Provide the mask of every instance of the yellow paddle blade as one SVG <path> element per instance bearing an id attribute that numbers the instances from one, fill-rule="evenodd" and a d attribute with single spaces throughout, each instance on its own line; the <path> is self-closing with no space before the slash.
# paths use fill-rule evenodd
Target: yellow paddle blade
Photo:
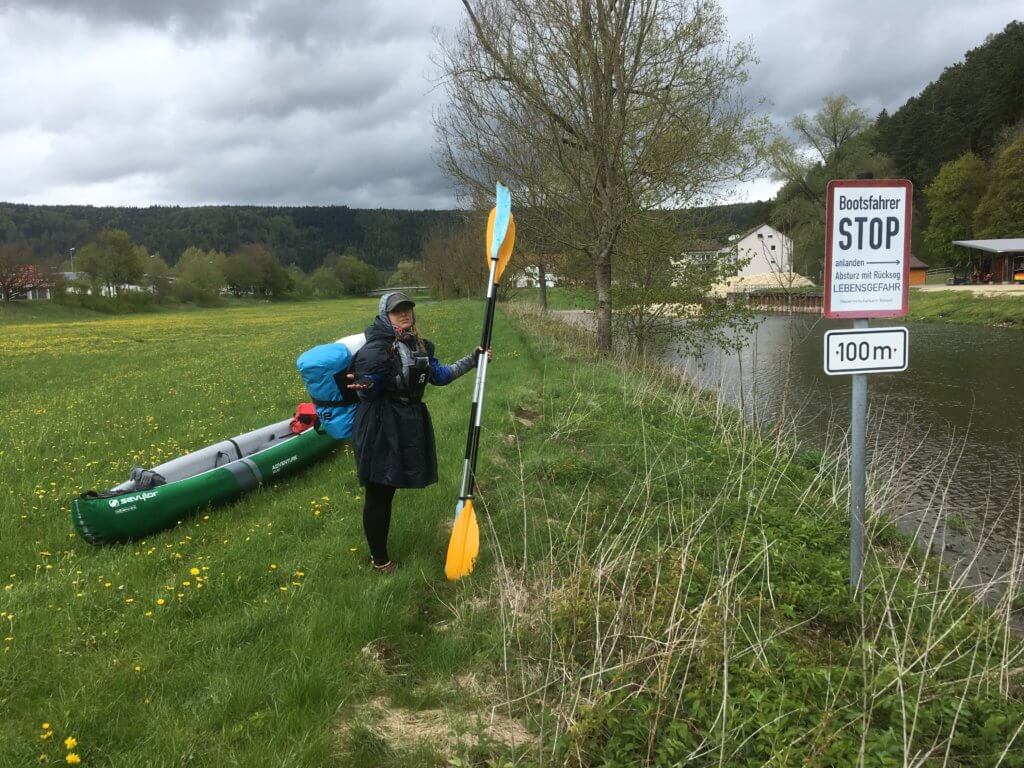
<path id="1" fill-rule="evenodd" d="M 516 231 L 515 221 L 514 217 L 510 215 L 507 233 L 499 249 L 498 262 L 495 277 L 495 283 L 499 282 L 501 276 L 510 261 L 515 241 Z"/>
<path id="2" fill-rule="evenodd" d="M 510 261 L 516 234 L 514 216 L 510 215 L 507 231 L 499 250 L 494 282 L 498 283 L 502 274 Z M 486 236 L 487 250 L 485 254 L 485 262 L 489 271 L 491 255 L 489 249 L 492 241 L 497 209 L 493 207 L 489 213 Z"/>
<path id="3" fill-rule="evenodd" d="M 479 530 L 472 499 L 466 501 L 456 518 L 450 538 L 445 565 L 445 575 L 450 580 L 457 580 L 472 572 L 479 552 Z"/>

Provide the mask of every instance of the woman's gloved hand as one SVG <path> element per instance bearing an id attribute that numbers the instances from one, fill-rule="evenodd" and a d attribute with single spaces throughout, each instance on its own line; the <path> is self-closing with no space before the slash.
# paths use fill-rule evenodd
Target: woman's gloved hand
<path id="1" fill-rule="evenodd" d="M 346 388 L 352 390 L 369 390 L 374 386 L 374 382 L 367 377 L 362 377 L 357 382 L 355 374 L 350 373 L 345 377 L 352 382 L 348 384 Z"/>

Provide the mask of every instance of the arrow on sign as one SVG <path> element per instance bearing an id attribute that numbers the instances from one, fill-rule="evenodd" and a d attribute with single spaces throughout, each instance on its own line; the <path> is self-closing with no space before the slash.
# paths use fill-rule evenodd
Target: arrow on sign
<path id="1" fill-rule="evenodd" d="M 901 263 L 897 260 L 898 261 L 868 261 L 865 263 L 870 264 L 897 264 Z"/>

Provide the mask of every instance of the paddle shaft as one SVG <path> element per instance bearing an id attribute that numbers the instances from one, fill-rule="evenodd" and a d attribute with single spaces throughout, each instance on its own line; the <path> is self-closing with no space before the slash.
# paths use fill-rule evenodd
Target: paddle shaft
<path id="1" fill-rule="evenodd" d="M 477 460 L 488 359 L 487 351 L 490 347 L 496 303 L 497 285 L 496 271 L 499 257 L 495 254 L 491 259 L 486 310 L 480 347 L 484 350 L 478 358 L 473 400 L 471 405 L 470 416 L 459 501 L 464 501 L 472 498 L 475 485 L 475 473 Z"/>

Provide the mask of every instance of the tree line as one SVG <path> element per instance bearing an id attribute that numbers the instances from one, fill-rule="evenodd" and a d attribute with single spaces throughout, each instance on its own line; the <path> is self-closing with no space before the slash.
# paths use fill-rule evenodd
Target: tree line
<path id="1" fill-rule="evenodd" d="M 100 310 L 108 299 L 124 299 L 126 304 L 169 301 L 211 305 L 219 303 L 224 295 L 261 297 L 333 298 L 362 295 L 379 286 L 387 275 L 351 253 L 328 253 L 317 269 L 308 274 L 295 265 L 284 267 L 272 249 L 264 243 L 247 243 L 230 253 L 188 245 L 173 267 L 160 255 L 136 243 L 125 230 L 102 230 L 74 251 L 73 257 L 63 264 L 64 272 L 49 262 L 35 258 L 31 250 L 23 244 L 0 243 L 0 292 L 5 302 L 20 291 L 35 287 L 49 287 L 55 299 L 71 303 L 86 303 Z M 419 262 L 405 259 L 389 275 L 391 285 L 413 286 L 423 282 Z"/>
<path id="2" fill-rule="evenodd" d="M 458 217 L 458 211 L 426 211 L 353 209 L 346 206 L 303 207 L 213 206 L 192 207 L 156 206 L 146 208 L 73 206 L 46 206 L 0 203 L 0 242 L 24 245 L 31 251 L 35 260 L 61 260 L 71 249 L 95 238 L 102 230 L 122 230 L 151 253 L 160 253 L 169 266 L 174 266 L 189 246 L 229 254 L 250 243 L 266 244 L 283 266 L 294 266 L 310 274 L 321 266 L 329 253 L 352 255 L 382 271 L 393 271 L 401 260 L 419 260 L 424 239 L 433 227 L 450 223 Z"/>

